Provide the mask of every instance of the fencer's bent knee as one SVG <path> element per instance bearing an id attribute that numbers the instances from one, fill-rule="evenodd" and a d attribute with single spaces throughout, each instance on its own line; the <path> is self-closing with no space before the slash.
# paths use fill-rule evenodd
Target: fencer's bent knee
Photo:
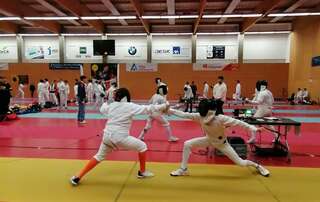
<path id="1" fill-rule="evenodd" d="M 147 147 L 146 143 L 142 142 L 141 146 L 140 144 L 139 147 L 137 149 L 139 153 L 147 151 Z"/>

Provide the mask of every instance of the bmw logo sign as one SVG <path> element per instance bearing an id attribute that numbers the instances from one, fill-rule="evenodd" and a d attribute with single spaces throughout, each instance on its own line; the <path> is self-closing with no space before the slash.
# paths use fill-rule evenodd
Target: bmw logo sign
<path id="1" fill-rule="evenodd" d="M 137 52 L 137 50 L 135 46 L 131 46 L 130 48 L 129 46 L 128 53 L 131 55 L 135 55 Z"/>

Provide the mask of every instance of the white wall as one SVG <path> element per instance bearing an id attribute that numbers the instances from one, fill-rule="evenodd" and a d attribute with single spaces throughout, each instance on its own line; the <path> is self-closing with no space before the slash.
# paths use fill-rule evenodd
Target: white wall
<path id="1" fill-rule="evenodd" d="M 138 62 L 143 63 L 147 61 L 147 37 L 145 36 L 108 36 L 107 40 L 108 39 L 114 39 L 115 41 L 115 56 L 108 56 L 108 62 L 112 63 L 129 62 Z M 129 54 L 129 50 L 130 48 L 131 52 Z"/>
<path id="2" fill-rule="evenodd" d="M 37 37 L 34 36 L 30 37 L 23 37 L 23 48 L 24 52 L 23 57 L 23 62 L 38 63 L 55 62 L 59 62 L 59 38 L 57 37 Z"/>
<path id="3" fill-rule="evenodd" d="M 152 36 L 152 62 L 155 63 L 190 63 L 191 61 L 192 45 L 191 36 Z M 175 47 L 175 50 L 180 49 L 180 53 L 177 52 L 173 53 Z"/>
<path id="4" fill-rule="evenodd" d="M 237 63 L 238 59 L 238 35 L 236 34 L 234 35 L 211 35 L 207 36 L 199 35 L 197 36 L 196 47 L 196 57 L 197 63 L 204 63 L 209 64 L 221 61 L 228 63 Z M 225 46 L 225 58 L 224 60 L 220 59 L 207 59 L 207 51 L 208 45 L 218 45 Z"/>
<path id="5" fill-rule="evenodd" d="M 289 34 L 246 34 L 244 38 L 244 50 L 243 55 L 245 63 L 285 63 L 289 62 L 290 46 L 290 39 Z"/>
<path id="6" fill-rule="evenodd" d="M 65 58 L 64 58 L 66 63 L 93 63 L 102 62 L 102 56 L 94 56 L 93 53 L 93 40 L 97 40 L 100 39 L 101 41 L 101 37 L 97 36 L 80 37 L 78 36 L 69 36 L 65 37 L 65 43 L 64 50 Z M 87 53 L 80 53 L 80 48 L 85 49 Z"/>
<path id="7" fill-rule="evenodd" d="M 288 63 L 290 52 L 290 34 L 246 34 L 244 38 L 244 48 L 243 52 L 244 62 L 249 63 Z M 238 57 L 238 35 L 214 35 L 208 36 L 198 35 L 196 43 L 196 62 L 200 64 L 231 63 L 237 63 Z M 192 55 L 192 38 L 189 34 L 188 36 L 152 36 L 151 53 L 152 63 L 191 63 Z M 22 46 L 22 62 L 38 62 L 42 63 L 51 62 L 59 62 L 59 37 L 23 37 Z M 147 63 L 147 36 L 109 36 L 108 39 L 114 39 L 116 56 L 108 56 L 108 62 L 121 63 Z M 102 62 L 102 56 L 93 56 L 93 40 L 102 38 L 103 37 L 81 36 L 65 37 L 64 44 L 64 56 L 65 62 L 86 63 L 93 63 Z M 18 62 L 17 42 L 16 37 L 0 37 L 0 58 L 0 63 Z M 221 45 L 225 46 L 225 59 L 207 59 L 207 49 L 208 45 Z M 80 55 L 80 47 L 86 47 L 87 53 Z M 173 54 L 173 47 L 180 49 L 180 53 Z M 136 50 L 135 55 L 128 52 L 130 48 Z M 37 56 L 42 57 L 42 59 L 33 59 Z M 5 51 L 1 51 L 8 48 L 9 52 Z"/>
<path id="8" fill-rule="evenodd" d="M 16 37 L 0 37 L 0 63 L 13 63 L 18 62 L 18 56 L 17 45 L 17 41 Z"/>

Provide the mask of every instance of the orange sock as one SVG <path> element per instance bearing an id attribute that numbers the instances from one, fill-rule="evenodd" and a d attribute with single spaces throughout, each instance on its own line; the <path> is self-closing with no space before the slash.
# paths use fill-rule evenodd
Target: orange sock
<path id="1" fill-rule="evenodd" d="M 81 179 L 82 177 L 92 169 L 99 163 L 101 163 L 94 158 L 92 158 L 79 173 L 77 176 L 78 177 Z"/>
<path id="2" fill-rule="evenodd" d="M 138 153 L 139 157 L 140 167 L 140 172 L 145 172 L 146 157 L 146 152 L 147 151 Z"/>

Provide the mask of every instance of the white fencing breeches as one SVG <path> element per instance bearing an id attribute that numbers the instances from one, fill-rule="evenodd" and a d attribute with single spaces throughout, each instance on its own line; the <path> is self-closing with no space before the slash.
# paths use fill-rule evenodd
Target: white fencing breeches
<path id="1" fill-rule="evenodd" d="M 25 94 L 23 90 L 21 88 L 20 90 L 19 88 L 17 97 L 22 98 L 24 98 L 24 94 Z"/>
<path id="2" fill-rule="evenodd" d="M 272 116 L 272 111 L 271 109 L 263 108 L 258 108 L 253 117 L 265 117 Z M 273 126 L 265 126 L 268 128 L 273 131 L 275 131 L 275 127 Z M 252 132 L 251 135 L 255 137 L 256 136 L 256 132 Z M 277 133 L 272 133 L 275 137 L 275 138 L 277 137 Z"/>
<path id="3" fill-rule="evenodd" d="M 44 91 L 43 94 L 44 98 L 44 102 L 46 102 L 50 101 L 49 95 L 49 91 Z"/>
<path id="4" fill-rule="evenodd" d="M 51 93 L 49 94 L 50 102 L 51 102 L 56 105 L 58 105 L 58 101 L 56 96 L 55 93 Z"/>
<path id="5" fill-rule="evenodd" d="M 67 94 L 64 92 L 59 92 L 60 98 L 60 107 L 62 108 L 63 107 L 67 107 Z"/>
<path id="6" fill-rule="evenodd" d="M 97 153 L 94 157 L 96 160 L 100 162 L 104 160 L 106 155 L 106 154 L 110 153 L 114 150 L 122 149 L 134 151 L 140 152 L 138 153 L 145 152 L 147 149 L 147 145 L 142 141 L 134 137 L 130 136 L 127 137 L 120 141 L 116 143 L 113 143 L 110 139 L 108 135 L 104 135 L 103 140 Z"/>
<path id="7" fill-rule="evenodd" d="M 94 96 L 93 91 L 89 90 L 87 94 L 88 98 L 88 102 L 91 103 L 94 101 L 93 98 L 93 94 Z"/>
<path id="8" fill-rule="evenodd" d="M 159 116 L 149 116 L 146 123 L 145 127 L 144 127 L 143 131 L 141 131 L 139 138 L 144 138 L 145 133 L 150 129 L 151 129 L 153 123 L 156 121 L 162 125 L 165 128 L 168 138 L 172 137 L 172 132 L 169 121 L 162 115 L 157 115 Z"/>
<path id="9" fill-rule="evenodd" d="M 45 105 L 45 101 L 43 92 L 38 92 L 38 103 L 43 107 Z"/>
<path id="10" fill-rule="evenodd" d="M 256 167 L 257 165 L 256 163 L 249 160 L 245 160 L 239 157 L 239 156 L 230 145 L 228 142 L 222 143 L 212 143 L 208 137 L 197 137 L 199 138 L 194 138 L 184 142 L 183 153 L 181 165 L 181 168 L 186 169 L 191 151 L 192 148 L 199 147 L 204 147 L 213 146 L 224 154 L 237 165 L 242 166 L 251 166 Z"/>

